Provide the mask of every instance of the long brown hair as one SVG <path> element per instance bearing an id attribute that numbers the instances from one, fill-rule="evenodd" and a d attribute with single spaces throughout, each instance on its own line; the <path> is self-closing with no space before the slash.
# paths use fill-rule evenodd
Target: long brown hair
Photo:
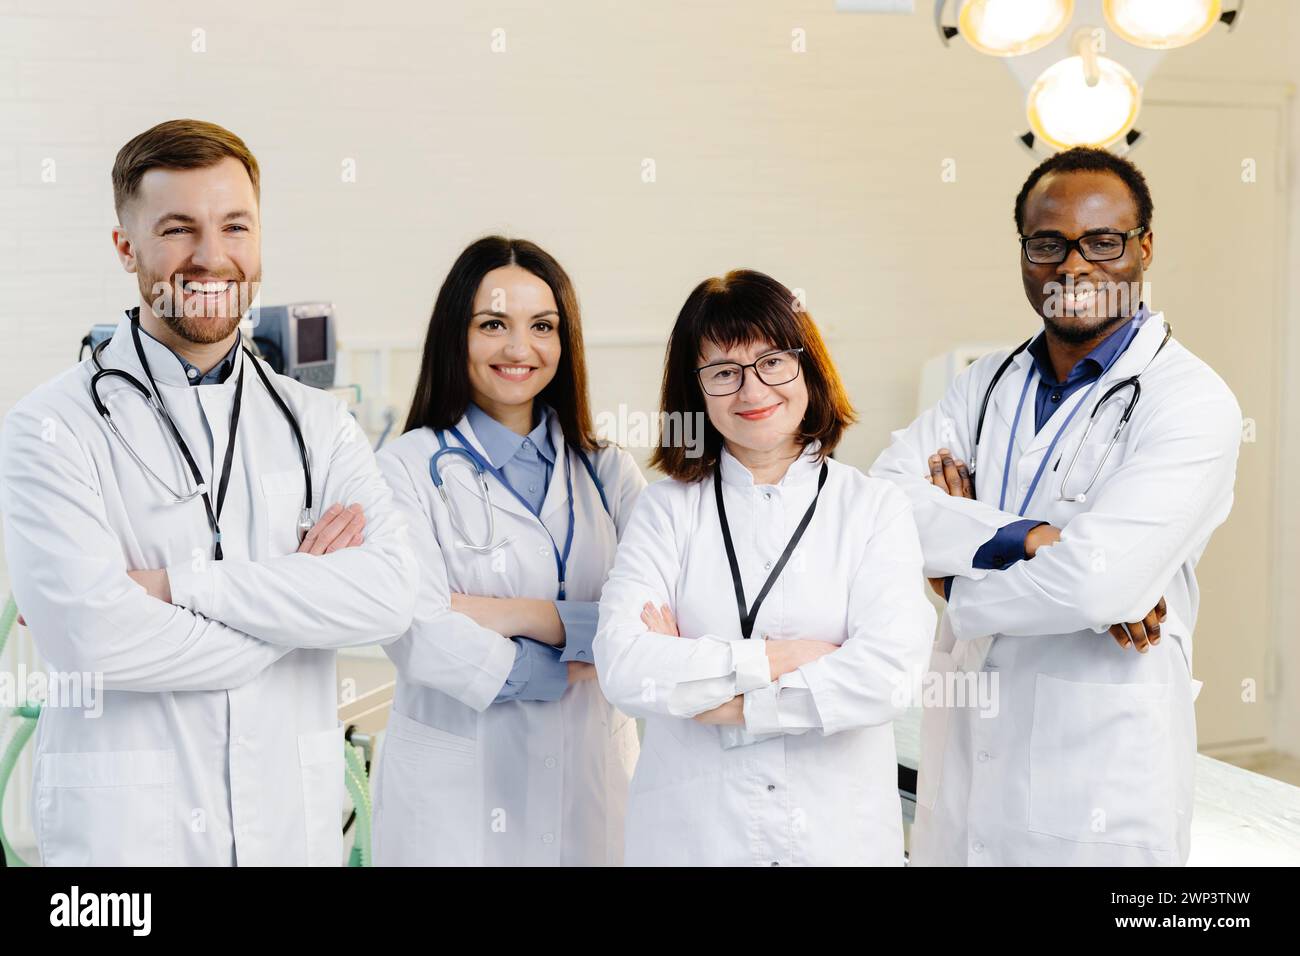
<path id="1" fill-rule="evenodd" d="M 708 417 L 697 371 L 705 338 L 725 348 L 762 340 L 771 343 L 775 349 L 804 348 L 800 355 L 801 373 L 807 379 L 808 405 L 795 442 L 802 446 L 820 441 L 819 458 L 832 454 L 846 428 L 858 419 L 818 329 L 791 291 L 778 281 L 755 270 L 734 270 L 723 276 L 706 279 L 693 290 L 680 311 L 667 348 L 661 394 L 661 411 L 674 419 L 700 415 L 704 422 L 703 453 L 691 458 L 679 443 L 662 444 L 654 450 L 649 463 L 677 480 L 692 482 L 710 477 L 719 460 L 723 439 Z M 665 440 L 671 431 L 663 429 Z"/>
<path id="2" fill-rule="evenodd" d="M 568 444 L 590 451 L 597 449 L 590 409 L 579 305 L 572 281 L 557 261 L 537 245 L 526 240 L 487 235 L 468 246 L 456 260 L 438 292 L 427 329 L 418 381 L 404 432 L 424 427 L 442 430 L 457 425 L 472 399 L 468 371 L 468 333 L 474 298 L 485 275 L 498 268 L 515 264 L 546 282 L 557 303 L 561 356 L 555 375 L 536 398 L 553 408 Z"/>

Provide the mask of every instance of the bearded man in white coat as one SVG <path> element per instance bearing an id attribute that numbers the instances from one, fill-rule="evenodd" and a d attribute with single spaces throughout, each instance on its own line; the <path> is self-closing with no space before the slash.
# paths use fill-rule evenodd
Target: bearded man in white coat
<path id="1" fill-rule="evenodd" d="M 141 298 L 101 350 L 24 397 L 5 417 L 0 465 L 6 553 L 15 596 L 42 657 L 54 673 L 82 674 L 104 690 L 94 712 L 49 702 L 41 712 L 36 746 L 32 817 L 45 865 L 338 865 L 342 862 L 341 811 L 343 744 L 337 716 L 335 648 L 394 639 L 411 620 L 418 570 L 368 443 L 341 400 L 277 374 L 241 346 L 239 324 L 261 281 L 259 169 L 241 139 L 215 124 L 178 119 L 152 128 L 124 145 L 113 168 L 116 250 L 125 271 L 136 274 Z"/>
<path id="2" fill-rule="evenodd" d="M 896 482 L 911 497 L 930 583 L 948 601 L 927 677 L 946 692 L 924 709 L 912 863 L 926 865 L 1175 865 L 1187 862 L 1196 746 L 1192 641 L 1200 599 L 1194 569 L 1212 534 L 1230 512 L 1241 422 L 1235 397 L 1217 374 L 1176 340 L 1164 315 L 1148 311 L 1137 292 L 1153 259 L 1152 201 L 1145 179 L 1132 163 L 1101 150 L 1078 148 L 1052 156 L 1031 173 L 1015 202 L 1023 287 L 1044 328 L 1018 349 L 986 355 L 958 375 L 938 405 L 894 435 L 870 473 Z M 972 681 L 988 684 L 974 695 L 950 693 Z"/>

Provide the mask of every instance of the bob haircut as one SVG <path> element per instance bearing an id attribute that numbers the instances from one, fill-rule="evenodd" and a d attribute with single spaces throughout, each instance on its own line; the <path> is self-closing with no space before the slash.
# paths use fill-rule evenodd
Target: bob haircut
<path id="1" fill-rule="evenodd" d="M 703 453 L 690 458 L 681 443 L 660 442 L 649 463 L 678 481 L 693 482 L 711 477 L 721 455 L 722 437 L 707 416 L 704 395 L 696 370 L 700 365 L 703 342 L 709 340 L 724 348 L 761 341 L 770 342 L 774 349 L 802 348 L 799 373 L 805 377 L 810 401 L 795 441 L 801 446 L 820 441 L 819 460 L 829 456 L 837 446 L 846 427 L 858 420 L 821 336 L 810 315 L 786 286 L 761 272 L 736 269 L 723 276 L 706 279 L 693 290 L 680 311 L 667 348 L 660 403 L 664 422 L 686 421 L 688 416 L 701 415 L 704 423 Z M 665 427 L 662 432 L 666 439 L 672 430 Z"/>
<path id="2" fill-rule="evenodd" d="M 404 433 L 423 427 L 441 430 L 454 427 L 464 415 L 472 399 L 468 370 L 468 332 L 474 299 L 485 275 L 498 268 L 515 264 L 547 283 L 557 304 L 561 357 L 555 375 L 536 398 L 554 410 L 567 443 L 591 452 L 598 448 L 591 419 L 579 305 L 572 281 L 557 261 L 537 245 L 525 240 L 490 235 L 474 242 L 460 254 L 439 290 L 427 329 L 418 381 Z"/>

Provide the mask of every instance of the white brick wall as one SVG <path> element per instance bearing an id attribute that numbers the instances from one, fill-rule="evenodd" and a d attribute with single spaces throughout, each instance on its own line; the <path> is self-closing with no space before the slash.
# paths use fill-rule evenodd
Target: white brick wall
<path id="1" fill-rule="evenodd" d="M 842 458 L 863 467 L 914 409 L 922 360 L 963 340 L 1019 340 L 1030 326 L 1016 272 L 1010 203 L 1031 162 L 1012 138 L 1025 127 L 1022 94 L 1001 64 L 962 47 L 941 48 L 924 9 L 913 16 L 836 16 L 831 0 L 742 2 L 371 2 L 271 0 L 256 4 L 0 0 L 0 411 L 71 361 L 90 323 L 113 320 L 136 297 L 110 246 L 112 157 L 130 136 L 163 119 L 189 115 L 224 123 L 245 138 L 263 163 L 265 302 L 326 297 L 338 306 L 342 339 L 418 340 L 445 269 L 465 242 L 493 230 L 533 238 L 558 255 L 578 282 L 588 332 L 597 342 L 621 334 L 661 341 L 690 287 L 703 276 L 746 264 L 807 290 L 809 307 L 828 333 L 863 420 L 843 445 Z M 1242 457 L 1250 492 L 1208 557 L 1205 617 L 1283 637 L 1300 608 L 1274 585 L 1263 609 L 1227 607 L 1239 584 L 1273 574 L 1297 579 L 1296 511 L 1276 494 L 1280 469 L 1296 463 L 1300 403 L 1272 366 L 1253 367 L 1241 341 L 1256 336 L 1294 369 L 1297 287 L 1284 256 L 1257 257 L 1267 307 L 1227 323 L 1176 270 L 1195 253 L 1195 236 L 1180 226 L 1207 200 L 1227 209 L 1240 188 L 1228 154 L 1221 182 L 1187 173 L 1206 158 L 1220 114 L 1179 92 L 1177 78 L 1232 81 L 1244 124 L 1299 75 L 1300 26 L 1290 3 L 1253 2 L 1234 36 L 1221 31 L 1167 58 L 1149 88 L 1151 141 L 1136 154 L 1156 190 L 1157 215 L 1183 211 L 1157 262 L 1160 303 L 1176 314 L 1179 335 L 1208 357 L 1222 356 L 1232 386 L 1248 394 L 1269 443 Z M 655 407 L 658 350 L 644 345 L 591 350 L 596 407 Z M 1281 160 L 1297 155 L 1283 128 L 1274 138 L 1266 202 L 1241 207 L 1261 222 L 1274 207 L 1297 215 Z M 1240 247 L 1255 219 L 1218 222 Z M 794 27 L 807 30 L 807 54 L 789 51 Z M 940 162 L 957 160 L 958 182 L 940 182 Z M 358 182 L 339 181 L 344 158 L 357 161 Z M 641 160 L 657 162 L 657 183 L 640 182 Z M 507 53 L 489 50 L 494 28 L 505 29 Z M 1286 212 L 1265 243 L 1287 242 Z M 1240 144 L 1243 156 L 1270 148 L 1262 139 Z M 55 184 L 40 178 L 47 158 L 58 164 Z M 191 52 L 195 29 L 205 30 L 206 53 Z"/>

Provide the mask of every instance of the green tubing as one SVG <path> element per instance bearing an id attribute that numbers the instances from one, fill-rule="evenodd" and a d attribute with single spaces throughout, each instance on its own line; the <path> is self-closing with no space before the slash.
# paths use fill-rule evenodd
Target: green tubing
<path id="1" fill-rule="evenodd" d="M 40 711 L 39 705 L 23 705 L 8 712 L 17 718 L 15 731 L 0 760 L 0 844 L 7 867 L 22 867 L 27 865 L 13 849 L 3 829 L 3 799 L 10 779 L 23 749 L 35 730 Z M 16 603 L 11 594 L 0 612 L 0 653 L 4 649 L 18 614 Z"/>
<path id="2" fill-rule="evenodd" d="M 345 740 L 345 781 L 356 812 L 356 828 L 353 849 L 349 859 L 349 866 L 366 867 L 371 866 L 371 803 L 369 783 L 360 749 Z"/>
<path id="3" fill-rule="evenodd" d="M 23 713 L 27 711 L 38 713 L 39 708 L 23 707 L 15 711 L 19 716 L 15 732 L 0 761 L 0 810 L 2 810 L 2 798 L 22 750 L 36 728 L 37 724 L 34 714 L 30 715 Z M 27 865 L 15 851 L 9 842 L 3 828 L 3 813 L 0 811 L 0 849 L 2 847 L 7 867 L 23 867 Z"/>
<path id="4" fill-rule="evenodd" d="M 15 598 L 10 595 L 6 600 L 3 610 L 0 614 L 0 653 L 4 648 L 18 614 Z"/>

